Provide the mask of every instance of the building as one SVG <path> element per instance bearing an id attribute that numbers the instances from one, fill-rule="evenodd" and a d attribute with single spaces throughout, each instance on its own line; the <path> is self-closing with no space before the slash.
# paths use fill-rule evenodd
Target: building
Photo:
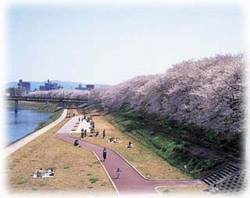
<path id="1" fill-rule="evenodd" d="M 17 88 L 7 88 L 6 91 L 6 95 L 11 97 L 15 96 L 15 89 Z"/>
<path id="2" fill-rule="evenodd" d="M 86 86 L 86 90 L 90 90 L 89 91 L 94 89 L 95 86 L 92 84 L 87 84 Z"/>
<path id="3" fill-rule="evenodd" d="M 14 87 L 10 88 L 7 88 L 6 91 L 6 96 L 11 97 L 17 96 L 21 96 L 21 93 L 19 88 L 15 88 Z"/>
<path id="4" fill-rule="evenodd" d="M 81 85 L 83 84 L 79 84 L 78 87 L 74 88 L 76 89 L 79 90 L 86 90 L 86 88 Z"/>
<path id="5" fill-rule="evenodd" d="M 20 93 L 20 95 L 24 95 L 29 93 L 30 92 L 31 84 L 30 82 L 26 82 L 21 79 L 20 79 L 18 84 L 18 88 L 16 89 L 19 89 Z"/>
<path id="6" fill-rule="evenodd" d="M 43 84 L 45 85 L 39 86 L 39 90 L 44 91 L 55 90 L 62 89 L 62 88 L 58 83 L 54 83 L 49 80 L 45 83 Z"/>
<path id="7" fill-rule="evenodd" d="M 74 89 L 81 90 L 89 90 L 89 91 L 94 89 L 94 85 L 93 84 L 89 84 L 84 87 L 83 88 L 82 84 L 79 84 L 78 87 L 77 87 Z"/>
<path id="8" fill-rule="evenodd" d="M 7 88 L 6 91 L 6 95 L 11 96 L 9 97 L 17 96 L 21 96 L 25 95 L 29 93 L 31 88 L 31 84 L 30 82 L 26 82 L 21 79 L 20 79 L 17 85 L 17 88 L 11 87 L 13 88 Z"/>

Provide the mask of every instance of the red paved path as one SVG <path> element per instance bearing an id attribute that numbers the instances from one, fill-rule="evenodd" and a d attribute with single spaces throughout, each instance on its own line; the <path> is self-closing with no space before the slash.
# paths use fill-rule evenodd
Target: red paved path
<path id="1" fill-rule="evenodd" d="M 165 186 L 188 185 L 193 185 L 202 184 L 202 182 L 198 180 L 190 181 L 191 180 L 182 181 L 184 180 L 170 181 L 158 181 L 148 180 L 144 178 L 128 163 L 119 155 L 115 152 L 113 150 L 107 149 L 107 158 L 105 162 L 101 162 L 121 195 L 130 194 L 153 194 L 157 193 L 155 189 L 158 186 Z M 78 138 L 74 138 L 69 135 L 70 131 L 78 120 L 78 117 L 73 117 L 70 121 L 65 124 L 54 136 L 59 139 L 67 142 L 74 145 L 74 141 Z M 84 148 L 86 148 L 94 152 L 98 156 L 99 160 L 103 158 L 102 157 L 103 147 L 90 143 L 85 141 L 79 140 L 79 145 Z M 121 168 L 122 172 L 119 179 L 116 179 L 116 172 L 117 168 Z"/>

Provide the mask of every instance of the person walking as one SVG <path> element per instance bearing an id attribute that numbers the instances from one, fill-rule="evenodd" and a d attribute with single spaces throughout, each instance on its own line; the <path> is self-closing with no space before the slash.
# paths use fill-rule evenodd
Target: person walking
<path id="1" fill-rule="evenodd" d="M 84 138 L 84 129 L 82 127 L 81 132 L 81 138 Z"/>
<path id="2" fill-rule="evenodd" d="M 87 130 L 85 129 L 84 134 L 85 138 L 87 135 Z"/>
<path id="3" fill-rule="evenodd" d="M 116 178 L 119 179 L 121 172 L 122 172 L 120 168 L 118 168 L 116 172 L 117 176 Z"/>
<path id="4" fill-rule="evenodd" d="M 104 146 L 103 153 L 103 161 L 104 163 L 107 157 L 107 151 L 105 147 Z"/>
<path id="5" fill-rule="evenodd" d="M 105 129 L 103 131 L 103 140 L 105 138 L 106 134 Z"/>

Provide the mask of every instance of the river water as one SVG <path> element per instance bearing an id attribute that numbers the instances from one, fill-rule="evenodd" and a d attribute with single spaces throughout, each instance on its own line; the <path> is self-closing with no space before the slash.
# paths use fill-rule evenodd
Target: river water
<path id="1" fill-rule="evenodd" d="M 14 107 L 10 106 L 8 106 L 6 112 L 7 116 L 6 117 L 6 140 L 5 145 L 7 145 L 21 138 L 27 134 L 33 131 L 38 127 L 40 122 L 49 120 L 51 113 L 35 111 L 36 110 L 20 109 L 19 109 L 18 113 L 14 113 Z"/>

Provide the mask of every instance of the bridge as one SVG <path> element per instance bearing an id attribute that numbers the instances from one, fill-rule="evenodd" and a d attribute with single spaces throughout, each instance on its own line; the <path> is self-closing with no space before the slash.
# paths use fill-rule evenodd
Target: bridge
<path id="1" fill-rule="evenodd" d="M 64 110 L 70 102 L 71 105 L 72 104 L 79 104 L 88 103 L 88 99 L 73 98 L 57 97 L 46 97 L 28 96 L 10 96 L 5 98 L 7 99 L 5 100 L 11 101 L 15 101 L 15 112 L 18 112 L 18 101 L 25 101 L 42 102 L 47 102 L 62 103 L 63 105 Z"/>

